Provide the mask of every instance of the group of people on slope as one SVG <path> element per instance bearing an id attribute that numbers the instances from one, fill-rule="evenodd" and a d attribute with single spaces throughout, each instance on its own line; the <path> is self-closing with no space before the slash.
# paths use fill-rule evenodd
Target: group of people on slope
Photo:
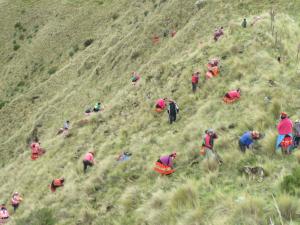
<path id="1" fill-rule="evenodd" d="M 168 105 L 167 111 L 169 116 L 169 123 L 171 124 L 176 121 L 177 117 L 177 115 L 179 112 L 179 108 L 177 104 L 174 100 L 166 98 L 161 98 L 156 101 L 155 108 L 156 112 L 163 112 Z"/>
<path id="2" fill-rule="evenodd" d="M 7 222 L 10 216 L 9 212 L 5 204 L 1 204 L 0 207 L 0 224 L 5 223 Z M 22 200 L 23 200 L 21 196 L 18 192 L 14 192 L 11 199 L 11 204 L 14 210 L 15 213 L 17 210 Z"/>
<path id="3" fill-rule="evenodd" d="M 278 152 L 282 151 L 283 154 L 291 154 L 294 149 L 299 146 L 300 136 L 300 121 L 296 119 L 295 123 L 289 118 L 286 112 L 281 112 L 280 119 L 280 120 L 277 126 L 278 134 L 277 140 L 276 143 L 276 151 Z"/>

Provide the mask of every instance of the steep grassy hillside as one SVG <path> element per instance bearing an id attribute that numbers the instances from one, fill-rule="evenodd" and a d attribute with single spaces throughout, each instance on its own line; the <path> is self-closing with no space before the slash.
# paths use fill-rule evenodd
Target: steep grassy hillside
<path id="1" fill-rule="evenodd" d="M 297 47 L 300 43 L 300 0 L 244 0 L 221 0 L 207 1 L 199 10 L 194 0 L 135 0 L 39 0 L 0 0 L 0 167 L 0 201 L 9 204 L 11 194 L 16 190 L 23 195 L 24 201 L 9 223 L 19 225 L 84 224 L 113 225 L 235 225 L 300 224 L 299 193 L 285 193 L 283 181 L 299 165 L 295 156 L 284 157 L 273 154 L 279 113 L 283 109 L 294 119 L 300 118 L 299 105 L 300 68 L 297 59 Z M 220 167 L 199 157 L 202 133 L 208 128 L 214 128 L 219 135 L 215 148 L 224 160 L 224 164 Z M 169 125 L 166 113 L 158 115 L 154 111 L 155 99 L 166 96 L 175 99 L 180 108 L 180 116 L 175 124 Z M 238 151 L 237 138 L 248 129 L 256 129 L 265 133 L 265 138 L 257 144 L 254 151 L 243 155 Z M 177 150 L 176 171 L 172 176 L 160 177 L 152 169 L 159 156 L 170 153 Z M 261 182 L 249 179 L 238 171 L 243 165 L 262 166 L 269 175 Z M 221 58 L 221 72 L 218 78 L 205 81 L 204 76 L 208 60 L 214 57 Z M 34 136 L 38 136 L 47 153 L 35 162 L 30 159 L 29 144 Z M 225 92 L 238 87 L 242 88 L 242 100 L 232 105 L 224 105 L 221 99 Z M 85 176 L 82 171 L 82 157 L 90 149 L 95 149 L 97 163 Z M 196 94 L 192 94 L 190 80 L 192 71 L 201 70 L 200 87 Z M 105 108 L 103 112 L 87 117 L 83 110 L 98 101 L 102 102 Z M 52 179 L 63 176 L 66 180 L 65 186 L 52 194 L 48 187 Z M 55 134 L 66 119 L 71 120 L 72 128 L 68 139 Z M 130 161 L 120 163 L 116 162 L 117 155 L 124 150 L 134 153 Z M 138 86 L 131 86 L 130 75 L 133 69 L 141 73 L 142 78 Z M 215 28 L 224 25 L 225 35 L 215 43 L 212 35 Z M 155 34 L 161 37 L 159 44 L 153 45 L 151 39 Z M 174 38 L 162 35 L 174 29 L 178 32 Z M 245 16 L 248 20 L 248 27 L 244 30 L 240 24 Z M 276 12 L 272 30 L 270 12 L 271 8 Z M 260 20 L 253 26 L 249 24 L 259 16 Z"/>

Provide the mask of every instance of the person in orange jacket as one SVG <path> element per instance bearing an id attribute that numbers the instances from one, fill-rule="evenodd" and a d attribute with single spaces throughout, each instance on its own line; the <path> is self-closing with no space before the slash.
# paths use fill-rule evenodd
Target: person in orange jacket
<path id="1" fill-rule="evenodd" d="M 64 186 L 64 183 L 65 179 L 63 178 L 56 178 L 58 179 L 54 179 L 51 183 L 50 188 L 52 192 L 55 192 L 58 187 L 60 187 Z"/>
<path id="2" fill-rule="evenodd" d="M 93 166 L 95 162 L 94 158 L 95 154 L 95 153 L 91 151 L 87 153 L 86 154 L 83 160 L 83 169 L 85 174 L 86 172 L 86 171 L 88 167 L 89 166 Z"/>
<path id="3" fill-rule="evenodd" d="M 14 207 L 14 212 L 16 212 L 16 211 L 19 206 L 19 205 L 21 202 L 23 200 L 18 192 L 15 192 L 12 196 L 11 202 L 13 209 Z"/>

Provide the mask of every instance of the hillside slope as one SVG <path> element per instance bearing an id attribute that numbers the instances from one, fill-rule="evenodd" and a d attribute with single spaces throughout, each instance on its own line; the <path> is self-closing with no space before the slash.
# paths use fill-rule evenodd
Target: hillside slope
<path id="1" fill-rule="evenodd" d="M 18 0 L 14 1 L 0 0 L 0 111 L 0 163 L 2 172 L 0 176 L 0 201 L 8 203 L 13 192 L 18 190 L 25 198 L 18 212 L 13 214 L 9 224 L 26 225 L 56 224 L 151 225 L 230 225 L 279 224 L 300 224 L 300 205 L 297 197 L 283 192 L 281 185 L 283 179 L 299 166 L 295 156 L 284 157 L 273 154 L 278 116 L 281 110 L 287 111 L 293 120 L 300 118 L 298 97 L 300 78 L 300 69 L 297 60 L 297 47 L 300 43 L 299 15 L 300 1 L 235 0 L 229 1 L 221 0 L 207 1 L 200 10 L 195 5 L 195 1 L 165 0 L 139 1 L 119 0 L 56 0 L 50 1 Z M 198 155 L 202 135 L 207 128 L 214 128 L 219 136 L 215 147 L 224 160 L 223 166 L 210 165 Z M 175 124 L 169 125 L 166 113 L 158 115 L 153 111 L 155 100 L 165 96 L 175 99 L 180 108 L 180 116 Z M 160 155 L 167 154 L 175 150 L 179 153 L 176 162 L 177 171 L 170 177 L 161 177 L 153 172 L 152 167 Z M 256 145 L 256 151 L 242 155 L 238 150 L 237 139 L 245 130 L 256 129 L 265 133 L 265 138 Z M 269 174 L 261 183 L 240 174 L 239 170 L 243 165 L 262 166 Z M 204 76 L 208 60 L 214 57 L 221 58 L 221 72 L 218 78 L 205 81 Z M 31 160 L 28 145 L 34 136 L 38 136 L 47 153 L 35 162 Z M 234 105 L 224 105 L 221 98 L 227 91 L 238 87 L 242 88 L 242 99 Z M 85 176 L 82 171 L 82 158 L 89 149 L 95 149 L 97 163 Z M 98 101 L 102 102 L 105 108 L 103 112 L 89 117 L 84 116 L 84 109 Z M 67 118 L 72 123 L 71 136 L 66 139 L 56 135 L 57 130 Z M 192 71 L 201 70 L 200 87 L 196 94 L 192 94 L 190 80 Z M 66 184 L 54 194 L 50 192 L 48 186 L 53 178 L 65 176 Z M 134 153 L 131 160 L 121 163 L 116 162 L 117 155 L 124 150 Z M 130 73 L 135 70 L 141 73 L 142 79 L 138 86 L 131 86 Z M 215 28 L 224 26 L 225 34 L 218 42 L 214 42 L 212 35 Z M 276 11 L 273 33 L 269 12 L 272 7 Z M 163 33 L 174 29 L 178 32 L 175 37 L 163 37 Z M 162 37 L 158 45 L 153 45 L 151 38 L 156 34 Z M 249 22 L 248 28 L 243 29 L 240 24 L 245 16 Z M 253 27 L 249 25 L 257 16 L 261 18 Z M 271 102 L 265 102 L 265 97 L 271 97 Z M 191 167 L 192 160 L 200 161 Z M 279 55 L 282 59 L 281 64 L 276 60 Z M 277 85 L 270 86 L 270 79 Z M 278 203 L 282 218 L 278 215 Z"/>

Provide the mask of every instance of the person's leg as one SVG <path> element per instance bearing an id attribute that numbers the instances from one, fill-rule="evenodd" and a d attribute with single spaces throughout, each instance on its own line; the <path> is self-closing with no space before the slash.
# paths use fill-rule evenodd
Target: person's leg
<path id="1" fill-rule="evenodd" d="M 85 174 L 86 172 L 87 168 L 88 164 L 87 166 L 87 161 L 85 160 L 83 160 L 83 170 Z"/>
<path id="2" fill-rule="evenodd" d="M 194 83 L 192 83 L 192 91 L 195 92 L 196 92 L 197 85 Z"/>
<path id="3" fill-rule="evenodd" d="M 239 147 L 241 152 L 244 153 L 245 153 L 246 149 L 246 146 L 241 143 L 239 139 Z"/>
<path id="4" fill-rule="evenodd" d="M 176 119 L 176 112 L 173 117 L 173 120 L 175 123 Z"/>

